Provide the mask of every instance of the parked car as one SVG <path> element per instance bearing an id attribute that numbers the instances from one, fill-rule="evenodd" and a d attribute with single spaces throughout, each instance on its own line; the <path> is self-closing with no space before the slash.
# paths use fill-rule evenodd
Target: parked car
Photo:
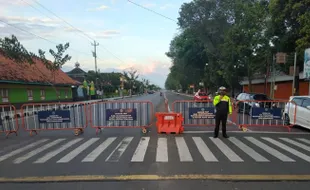
<path id="1" fill-rule="evenodd" d="M 251 108 L 254 107 L 271 108 L 272 100 L 268 96 L 264 94 L 254 93 L 240 93 L 236 98 L 238 113 L 244 113 L 252 115 L 251 114 Z"/>
<path id="2" fill-rule="evenodd" d="M 196 93 L 194 96 L 194 101 L 205 101 L 210 100 L 209 96 L 204 92 L 198 92 L 200 93 Z"/>
<path id="3" fill-rule="evenodd" d="M 310 96 L 291 96 L 288 103 L 286 104 L 283 115 L 283 118 L 286 125 L 290 125 L 292 124 L 304 127 L 305 128 L 310 129 Z M 294 117 L 296 114 L 296 119 L 294 123 Z M 296 113 L 295 111 L 296 109 Z"/>

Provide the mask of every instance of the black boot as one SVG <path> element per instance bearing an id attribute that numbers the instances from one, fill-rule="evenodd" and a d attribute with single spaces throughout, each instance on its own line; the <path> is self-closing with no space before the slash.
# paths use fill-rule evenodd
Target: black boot
<path id="1" fill-rule="evenodd" d="M 222 137 L 226 138 L 230 138 L 229 137 L 226 133 L 222 135 L 224 136 Z"/>

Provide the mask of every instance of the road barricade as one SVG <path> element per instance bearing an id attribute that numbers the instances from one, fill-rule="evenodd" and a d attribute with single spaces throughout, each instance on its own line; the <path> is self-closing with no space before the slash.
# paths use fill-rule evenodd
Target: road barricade
<path id="1" fill-rule="evenodd" d="M 109 101 L 105 102 L 98 102 L 90 104 L 89 108 L 90 118 L 90 125 L 92 128 L 96 128 L 96 134 L 100 133 L 102 128 L 142 128 L 142 133 L 147 133 L 147 128 L 151 126 L 154 120 L 154 108 L 152 102 L 148 101 Z"/>
<path id="2" fill-rule="evenodd" d="M 286 127 L 290 131 L 295 122 L 296 118 L 296 110 L 294 110 L 293 117 L 290 125 L 284 118 L 285 105 L 289 102 L 285 100 L 270 100 L 266 101 L 248 100 L 246 101 L 237 101 L 234 106 L 236 114 L 233 120 L 239 128 L 243 130 L 243 131 L 247 131 L 248 127 Z"/>
<path id="3" fill-rule="evenodd" d="M 15 133 L 17 137 L 17 132 L 19 128 L 18 122 L 18 118 L 16 116 L 16 108 L 12 105 L 0 105 L 0 133 L 5 133 L 7 138 L 10 134 Z"/>
<path id="4" fill-rule="evenodd" d="M 178 113 L 182 113 L 184 119 L 183 120 L 183 126 L 215 126 L 215 108 L 213 104 L 212 100 L 200 101 L 199 102 L 194 100 L 180 100 L 182 101 L 177 101 L 173 102 L 172 107 L 172 111 Z"/>
<path id="5" fill-rule="evenodd" d="M 160 135 L 160 133 L 165 133 L 169 134 L 172 133 L 179 134 L 183 132 L 184 130 L 183 125 L 182 127 L 183 118 L 181 113 L 171 113 L 163 112 L 159 112 L 155 114 L 157 119 L 156 125 L 157 127 L 157 131 Z"/>
<path id="6" fill-rule="evenodd" d="M 86 105 L 83 103 L 66 103 L 62 102 L 60 103 L 46 103 L 26 104 L 22 105 L 22 125 L 25 130 L 30 132 L 30 136 L 34 132 L 36 135 L 38 131 L 47 130 L 74 130 L 76 136 L 84 132 L 84 130 L 87 126 L 87 118 Z"/>

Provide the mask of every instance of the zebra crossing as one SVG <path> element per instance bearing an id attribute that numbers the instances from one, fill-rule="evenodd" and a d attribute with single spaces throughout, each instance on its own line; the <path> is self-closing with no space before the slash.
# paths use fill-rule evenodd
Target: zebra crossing
<path id="1" fill-rule="evenodd" d="M 215 163 L 221 162 L 225 160 L 232 163 L 253 162 L 267 163 L 274 162 L 285 162 L 289 163 L 302 162 L 310 163 L 310 140 L 306 138 L 292 137 L 294 138 L 282 137 L 257 137 L 248 136 L 232 137 L 228 139 L 224 139 L 209 137 L 192 136 L 164 137 L 134 137 L 126 136 L 128 137 L 86 138 L 81 137 L 72 139 L 61 138 L 55 139 L 41 139 L 19 148 L 0 154 L 0 164 L 14 164 L 16 165 L 24 163 L 31 164 L 42 164 L 47 163 L 64 164 L 76 161 L 83 163 L 102 162 L 123 162 L 142 163 L 147 161 L 147 157 L 152 157 L 154 162 L 161 163 L 175 162 L 186 163 L 196 162 L 199 158 L 206 162 Z M 172 158 L 170 151 L 178 153 Z"/>

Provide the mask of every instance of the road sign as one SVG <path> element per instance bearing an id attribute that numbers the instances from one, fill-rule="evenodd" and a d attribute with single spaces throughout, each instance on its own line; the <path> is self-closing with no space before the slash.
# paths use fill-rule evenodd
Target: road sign
<path id="1" fill-rule="evenodd" d="M 286 55 L 287 57 L 286 53 L 285 53 L 280 52 L 276 54 L 276 63 L 283 64 L 287 63 L 286 62 Z"/>
<path id="2" fill-rule="evenodd" d="M 305 80 L 306 79 L 310 79 L 310 48 L 309 48 L 305 50 L 304 61 L 304 73 L 303 71 L 304 75 Z"/>
<path id="3" fill-rule="evenodd" d="M 69 123 L 70 121 L 70 111 L 68 110 L 56 110 L 54 111 L 39 111 L 38 113 L 38 117 L 39 123 Z"/>

